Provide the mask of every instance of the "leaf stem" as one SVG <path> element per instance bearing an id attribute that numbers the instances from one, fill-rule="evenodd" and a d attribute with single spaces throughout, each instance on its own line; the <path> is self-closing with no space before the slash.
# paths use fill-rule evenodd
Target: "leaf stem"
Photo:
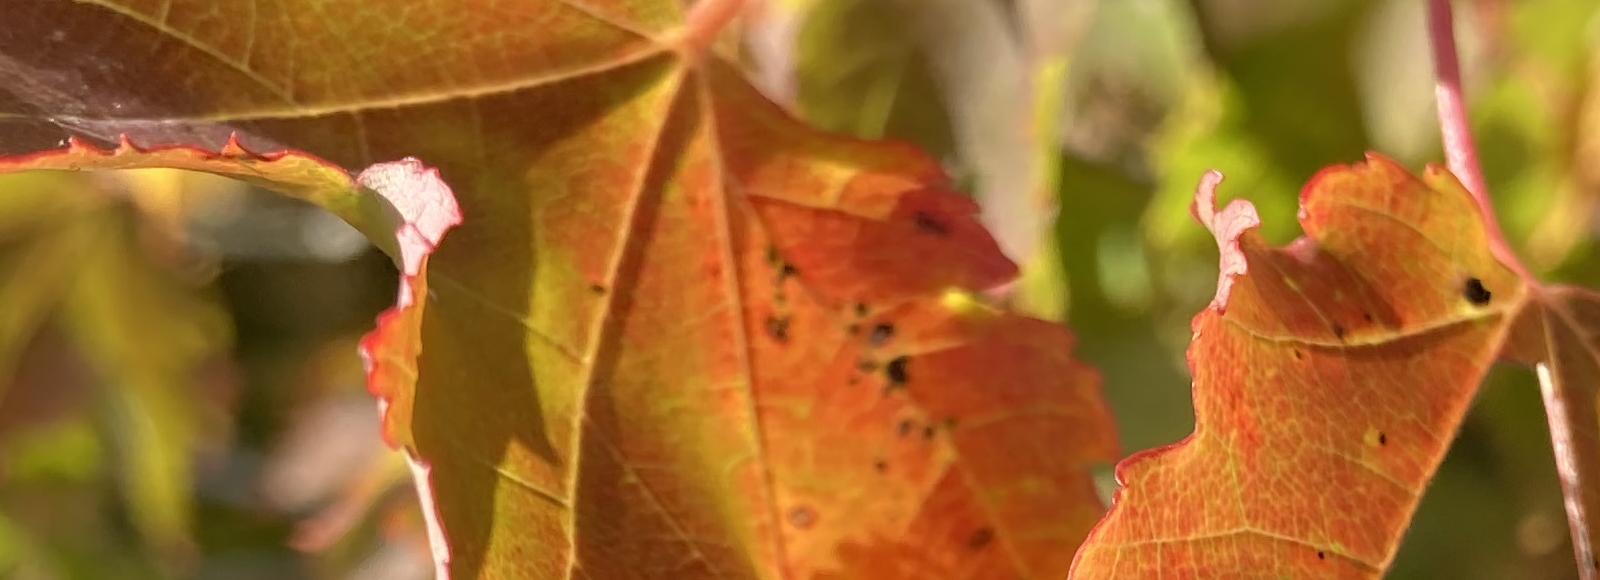
<path id="1" fill-rule="evenodd" d="M 678 48 L 689 59 L 696 60 L 705 55 L 722 29 L 740 13 L 744 5 L 744 0 L 701 0 L 691 7 L 686 15 L 686 20 Z"/>
<path id="2" fill-rule="evenodd" d="M 1454 19 L 1450 0 L 1428 0 L 1428 24 L 1436 77 L 1435 94 L 1447 167 L 1471 194 L 1477 203 L 1490 240 L 1490 251 L 1504 264 L 1526 279 L 1532 280 L 1532 275 L 1508 247 L 1489 196 L 1467 115 L 1463 94 L 1457 46 L 1453 27 Z"/>

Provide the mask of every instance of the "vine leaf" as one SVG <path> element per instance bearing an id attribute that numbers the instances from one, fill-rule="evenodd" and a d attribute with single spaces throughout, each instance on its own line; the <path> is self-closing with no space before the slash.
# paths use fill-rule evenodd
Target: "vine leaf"
<path id="1" fill-rule="evenodd" d="M 1194 380 L 1196 430 L 1186 441 L 1128 457 L 1116 469 L 1121 488 L 1110 511 L 1079 552 L 1072 578 L 1242 577 L 1377 578 L 1388 567 L 1421 495 L 1443 457 L 1488 366 L 1496 359 L 1530 295 L 1528 283 L 1492 257 L 1483 222 L 1472 198 L 1444 168 L 1430 165 L 1420 180 L 1383 156 L 1369 154 L 1366 163 L 1322 169 L 1302 190 L 1300 220 L 1306 235 L 1283 248 L 1271 248 L 1256 231 L 1260 223 L 1251 204 L 1239 199 L 1218 212 L 1213 205 L 1221 174 L 1209 172 L 1197 191 L 1193 214 L 1215 234 L 1222 255 L 1216 300 L 1195 317 L 1188 357 Z"/>

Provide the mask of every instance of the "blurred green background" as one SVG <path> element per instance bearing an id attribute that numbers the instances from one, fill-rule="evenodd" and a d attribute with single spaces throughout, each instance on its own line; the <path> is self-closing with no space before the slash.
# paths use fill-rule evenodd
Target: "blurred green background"
<path id="1" fill-rule="evenodd" d="M 314 208 L 211 176 L 150 170 L 113 173 L 31 173 L 0 176 L 0 532 L 0 579 L 423 579 L 432 573 L 404 463 L 378 440 L 376 407 L 365 391 L 355 342 L 394 297 L 395 269 L 351 229 Z M 1440 160 L 1423 5 L 1419 0 L 754 0 L 731 38 L 758 87 L 826 130 L 916 142 L 945 161 L 953 177 L 984 204 L 986 221 L 1026 273 L 1009 297 L 1016 308 L 1068 323 L 1079 336 L 1078 355 L 1101 369 L 1127 451 L 1178 441 L 1193 428 L 1184 355 L 1191 318 L 1213 295 L 1216 279 L 1215 242 L 1187 215 L 1194 185 L 1206 168 L 1224 171 L 1223 198 L 1247 197 L 1259 207 L 1267 236 L 1281 244 L 1295 237 L 1298 186 L 1321 166 L 1359 161 L 1366 150 L 1380 151 L 1414 168 Z M 1526 262 L 1546 279 L 1600 286 L 1600 3 L 1593 0 L 1461 0 L 1456 8 L 1473 124 L 1502 226 Z M 1576 576 L 1541 402 L 1531 372 L 1506 366 L 1493 371 L 1419 511 L 1389 579 L 1564 579 Z"/>

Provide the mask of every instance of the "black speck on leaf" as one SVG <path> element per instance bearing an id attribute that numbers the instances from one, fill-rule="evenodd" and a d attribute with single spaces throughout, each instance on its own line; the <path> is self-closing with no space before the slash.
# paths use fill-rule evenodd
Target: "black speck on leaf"
<path id="1" fill-rule="evenodd" d="M 913 214 L 913 221 L 918 230 L 923 232 L 941 236 L 949 235 L 949 230 L 948 226 L 930 214 L 920 211 Z"/>
<path id="2" fill-rule="evenodd" d="M 854 311 L 857 317 L 865 316 L 868 312 L 868 306 L 863 303 L 856 303 L 854 307 Z"/>
<path id="3" fill-rule="evenodd" d="M 902 386 L 908 381 L 907 368 L 908 358 L 904 356 L 900 356 L 891 360 L 886 367 L 886 376 L 891 387 L 897 387 Z"/>
<path id="4" fill-rule="evenodd" d="M 1344 338 L 1346 330 L 1343 326 L 1335 323 L 1332 327 L 1332 331 L 1336 338 L 1342 341 Z"/>
<path id="5" fill-rule="evenodd" d="M 1380 445 L 1386 445 L 1387 441 L 1386 434 L 1379 432 L 1377 440 Z"/>
<path id="6" fill-rule="evenodd" d="M 1317 551 L 1317 556 L 1319 560 L 1324 560 L 1326 557 L 1325 552 L 1321 551 Z"/>
<path id="7" fill-rule="evenodd" d="M 1293 354 L 1294 358 L 1298 360 L 1303 359 L 1303 352 L 1298 349 L 1293 349 Z"/>
<path id="8" fill-rule="evenodd" d="M 922 431 L 922 435 L 925 440 L 930 440 L 935 436 L 936 431 L 934 427 L 930 425 L 931 426 L 925 426 Z"/>
<path id="9" fill-rule="evenodd" d="M 786 278 L 798 275 L 798 269 L 791 263 L 787 262 L 783 262 L 780 272 L 780 279 Z"/>
<path id="10" fill-rule="evenodd" d="M 606 293 L 606 289 L 603 285 L 597 284 L 591 284 L 588 289 L 593 293 L 598 295 Z"/>
<path id="11" fill-rule="evenodd" d="M 1472 277 L 1467 279 L 1463 290 L 1463 294 L 1466 299 L 1473 304 L 1483 306 L 1491 301 L 1492 293 L 1484 287 L 1481 281 L 1478 278 Z"/>
<path id="12" fill-rule="evenodd" d="M 968 547 L 973 550 L 979 550 L 990 544 L 993 539 L 994 532 L 991 528 L 985 527 L 977 529 L 968 539 Z"/>
<path id="13" fill-rule="evenodd" d="M 1370 323 L 1374 322 L 1374 316 L 1369 312 L 1363 312 L 1363 318 L 1366 322 Z"/>
<path id="14" fill-rule="evenodd" d="M 787 342 L 789 336 L 788 333 L 790 321 L 788 317 L 782 317 L 770 316 L 766 319 L 765 326 L 766 332 L 771 338 L 780 343 Z"/>
<path id="15" fill-rule="evenodd" d="M 869 346 L 880 346 L 887 342 L 894 334 L 894 327 L 889 324 L 879 324 L 874 326 L 867 339 Z"/>
<path id="16" fill-rule="evenodd" d="M 874 467 L 875 471 L 882 473 L 886 472 L 888 466 L 886 461 L 882 459 L 875 460 Z"/>

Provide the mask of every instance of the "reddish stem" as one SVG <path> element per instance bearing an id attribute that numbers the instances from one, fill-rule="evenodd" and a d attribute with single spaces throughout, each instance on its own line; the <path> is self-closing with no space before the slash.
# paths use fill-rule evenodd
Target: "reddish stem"
<path id="1" fill-rule="evenodd" d="M 1468 119 L 1463 94 L 1458 55 L 1453 26 L 1453 15 L 1450 0 L 1429 0 L 1428 9 L 1429 32 L 1436 75 L 1436 101 L 1446 159 L 1448 168 L 1471 194 L 1478 204 L 1490 241 L 1491 252 L 1504 264 L 1528 280 L 1533 279 L 1528 270 L 1508 247 L 1489 198 Z"/>

